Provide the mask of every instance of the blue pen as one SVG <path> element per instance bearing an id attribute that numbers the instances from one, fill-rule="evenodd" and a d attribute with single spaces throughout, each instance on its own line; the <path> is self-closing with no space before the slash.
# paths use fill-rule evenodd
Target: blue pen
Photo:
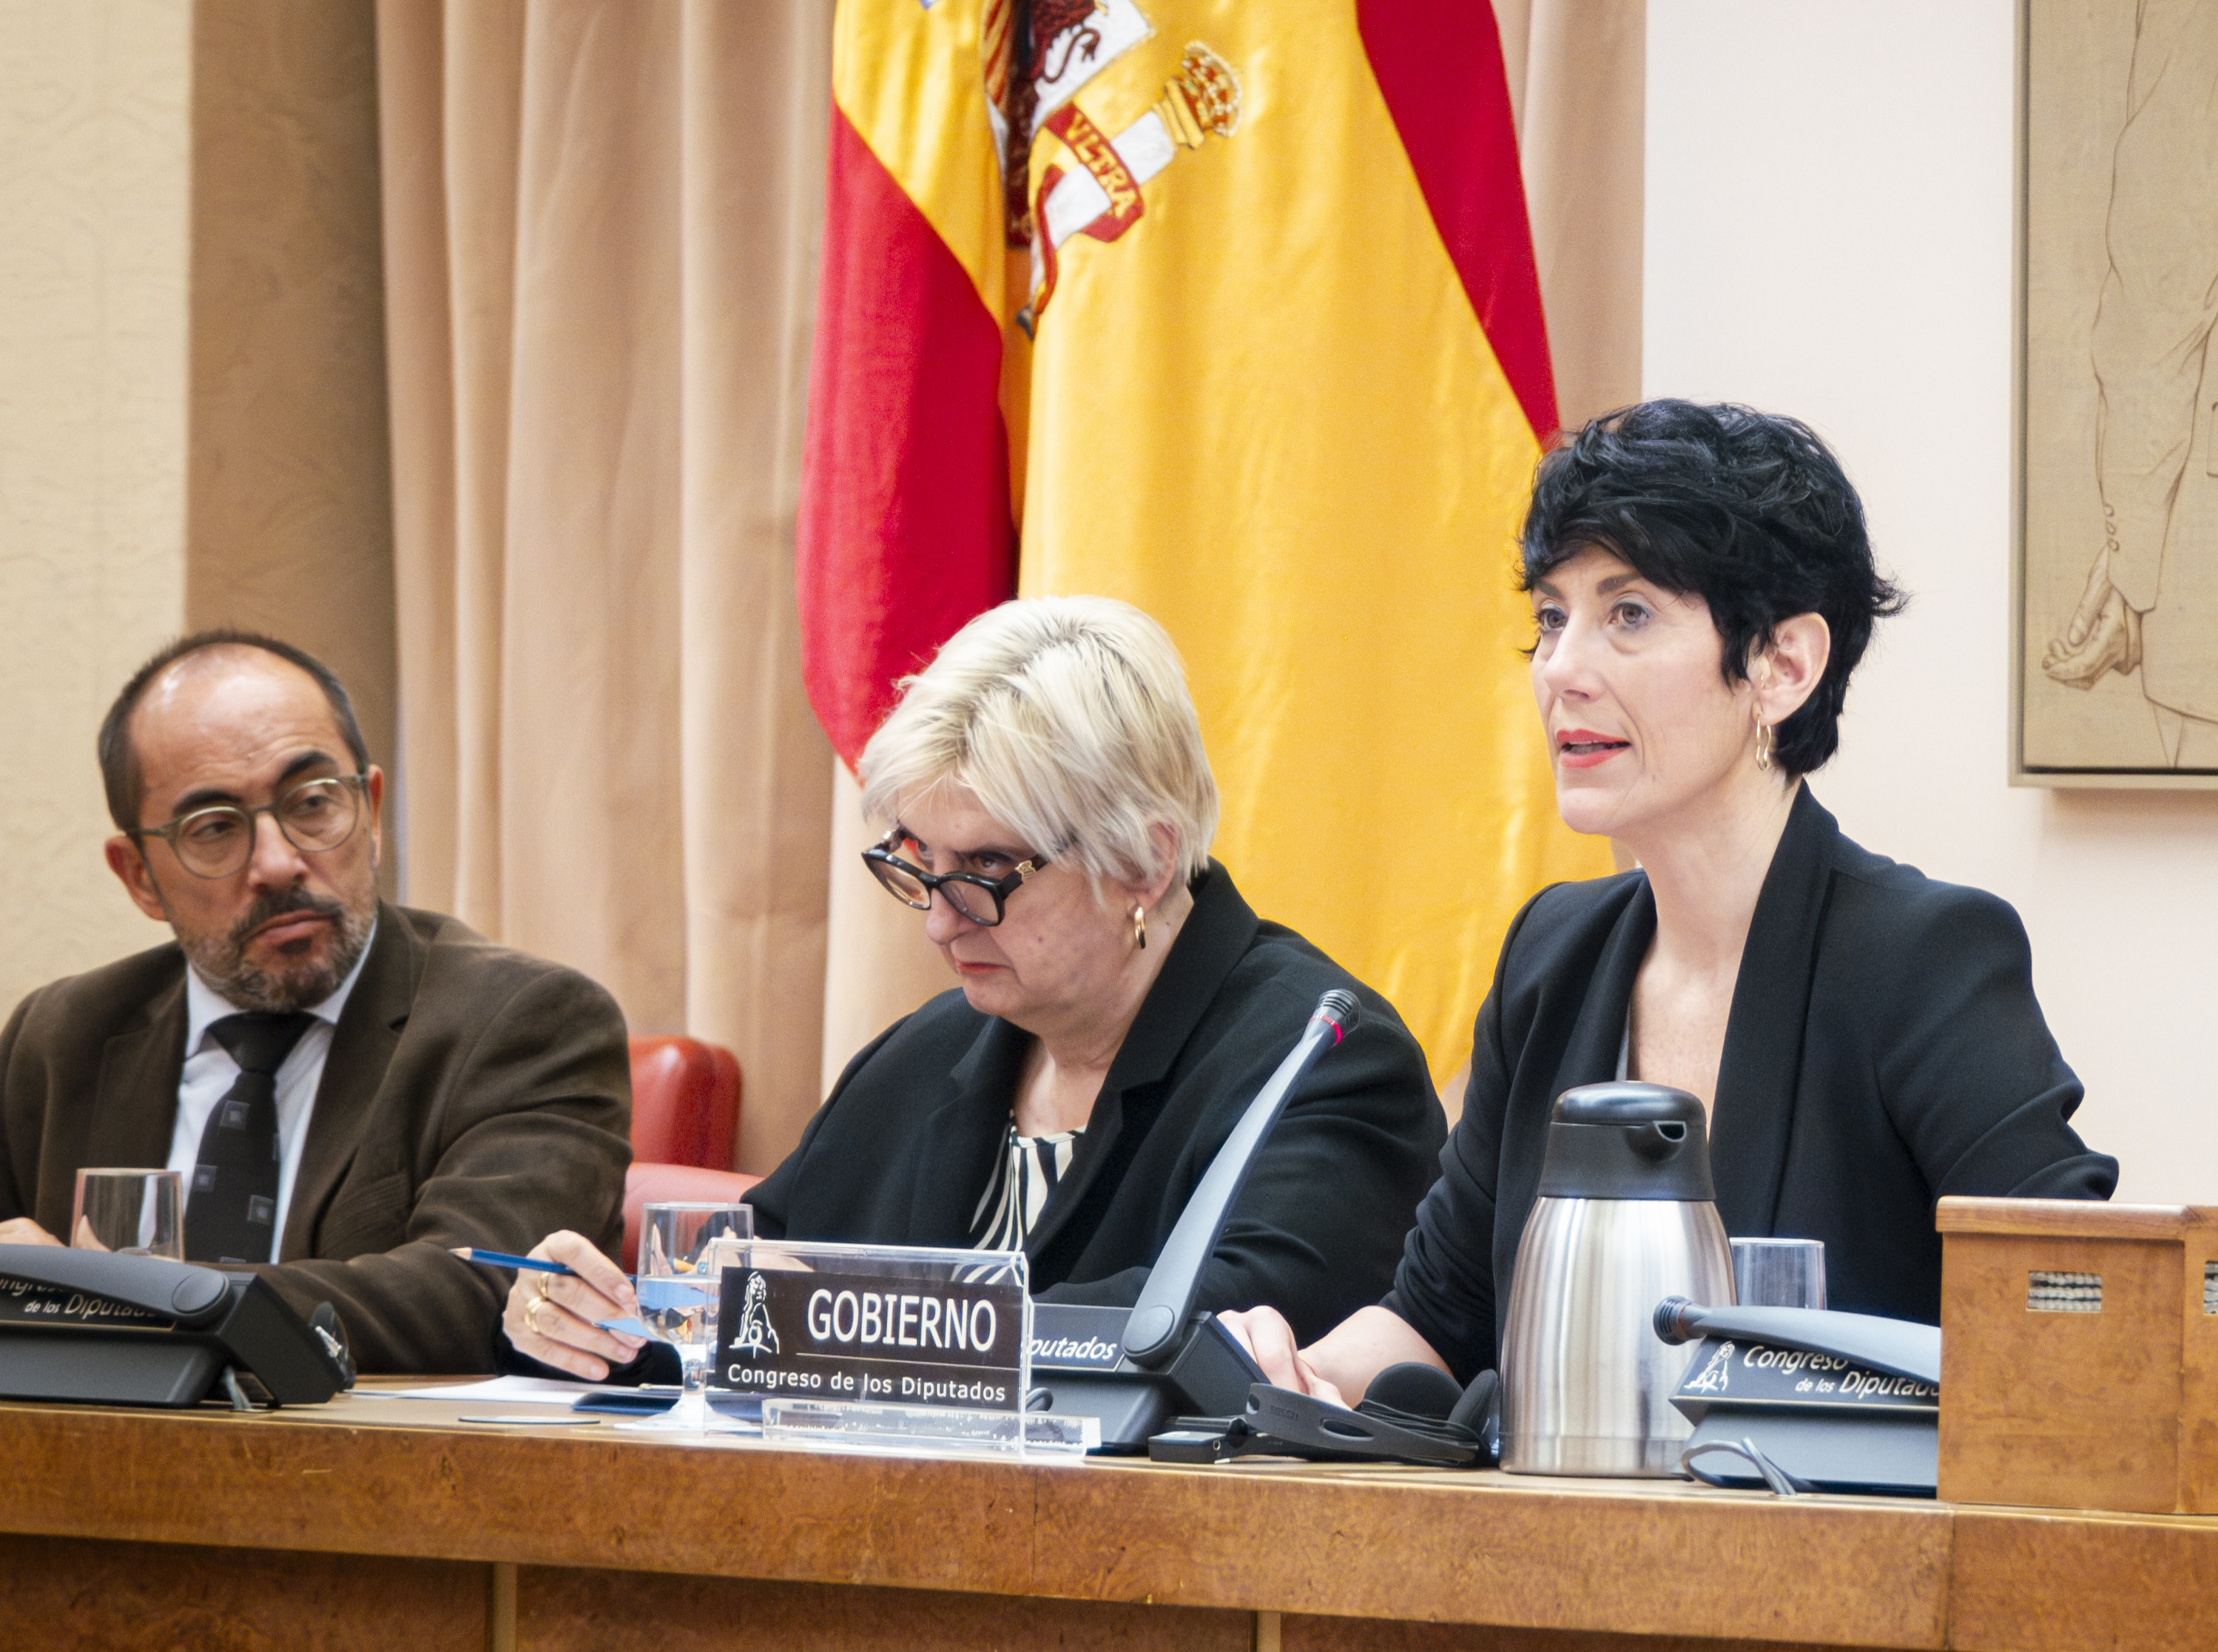
<path id="1" fill-rule="evenodd" d="M 576 1277 L 576 1270 L 557 1261 L 531 1258 L 489 1250 L 463 1247 L 453 1248 L 453 1253 L 467 1261 L 505 1268 Z"/>
<path id="2" fill-rule="evenodd" d="M 679 1278 L 657 1277 L 641 1279 L 627 1275 L 627 1282 L 631 1284 L 643 1310 L 656 1311 L 697 1306 L 699 1296 L 716 1294 L 721 1287 L 709 1275 L 698 1280 Z M 494 1266 L 577 1277 L 576 1271 L 561 1263 L 469 1247 L 454 1247 L 453 1253 L 466 1260 Z M 596 1321 L 604 1328 L 612 1328 L 631 1336 L 660 1334 L 638 1321 L 629 1320 L 617 1321 Z"/>

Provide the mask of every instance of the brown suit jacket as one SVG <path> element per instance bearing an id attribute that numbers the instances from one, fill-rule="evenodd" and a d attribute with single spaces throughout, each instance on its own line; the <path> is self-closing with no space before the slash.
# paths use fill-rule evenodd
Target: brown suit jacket
<path id="1" fill-rule="evenodd" d="M 313 1109 L 276 1262 L 258 1270 L 304 1316 L 325 1300 L 336 1306 L 364 1372 L 457 1373 L 488 1370 L 509 1275 L 462 1262 L 448 1248 L 466 1244 L 522 1253 L 555 1228 L 573 1228 L 613 1254 L 620 1241 L 631 1104 L 625 1023 L 610 994 L 579 973 L 492 944 L 455 919 L 384 905 L 366 964 L 338 1023 Z M 164 1166 L 170 1156 L 187 1021 L 183 955 L 173 943 L 38 989 L 18 1007 L 0 1038 L 0 1219 L 28 1215 L 58 1236 L 69 1227 L 77 1169 L 89 1166 Z"/>

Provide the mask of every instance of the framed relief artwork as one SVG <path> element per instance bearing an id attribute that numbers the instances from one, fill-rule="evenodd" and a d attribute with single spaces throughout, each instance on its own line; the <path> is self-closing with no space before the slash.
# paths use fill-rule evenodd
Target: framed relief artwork
<path id="1" fill-rule="evenodd" d="M 2061 786 L 2218 786 L 2218 6 L 2175 0 L 2026 0 L 2022 40 L 2021 531 L 2017 586 L 2014 782 Z"/>

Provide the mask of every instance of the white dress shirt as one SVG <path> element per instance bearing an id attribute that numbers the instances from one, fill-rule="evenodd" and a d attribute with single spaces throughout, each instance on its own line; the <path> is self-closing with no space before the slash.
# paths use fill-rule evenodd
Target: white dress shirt
<path id="1" fill-rule="evenodd" d="M 189 1023 L 169 1168 L 181 1173 L 189 1209 L 199 1148 L 211 1111 L 229 1090 L 241 1070 L 232 1055 L 208 1035 L 214 1022 L 242 1011 L 207 982 L 189 963 L 187 973 Z M 294 1044 L 275 1076 L 280 1154 L 280 1177 L 270 1260 L 276 1259 L 313 1109 L 338 1020 L 374 945 L 375 923 L 353 968 L 330 997 L 304 1011 L 318 1019 Z"/>

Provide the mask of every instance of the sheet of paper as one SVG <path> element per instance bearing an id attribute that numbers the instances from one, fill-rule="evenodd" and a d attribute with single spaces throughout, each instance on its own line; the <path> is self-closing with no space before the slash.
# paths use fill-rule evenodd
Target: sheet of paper
<path id="1" fill-rule="evenodd" d="M 628 1390 L 591 1383 L 505 1375 L 493 1378 L 387 1392 L 397 1398 L 429 1399 L 466 1403 L 508 1404 L 542 1404 L 567 1407 L 588 1393 Z"/>
<path id="2" fill-rule="evenodd" d="M 458 1420 L 462 1423 L 546 1426 L 599 1426 L 602 1420 L 569 1415 L 549 1415 L 541 1413 L 513 1415 L 488 1414 L 485 1415 L 465 1415 Z"/>

